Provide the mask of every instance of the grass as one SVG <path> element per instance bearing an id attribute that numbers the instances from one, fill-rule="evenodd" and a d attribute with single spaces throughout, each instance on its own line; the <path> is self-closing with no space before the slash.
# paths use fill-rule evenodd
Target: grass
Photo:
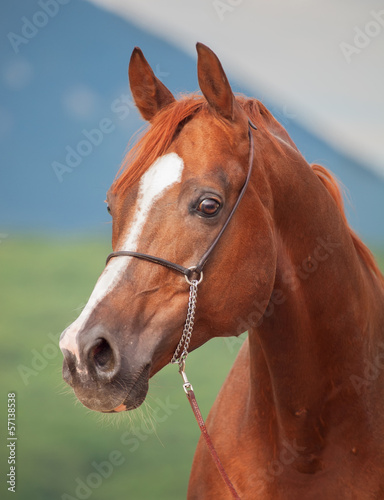
<path id="1" fill-rule="evenodd" d="M 13 240 L 9 239 L 1 243 L 0 292 L 1 315 L 0 320 L 1 343 L 0 368 L 2 451 L 0 455 L 0 470 L 8 472 L 7 457 L 5 450 L 6 402 L 8 391 L 17 393 L 17 498 L 23 500 L 71 500 L 75 498 L 153 500 L 178 500 L 185 498 L 190 468 L 199 432 L 181 386 L 181 381 L 175 366 L 168 366 L 151 381 L 147 403 L 134 413 L 105 417 L 85 409 L 61 380 L 62 356 L 58 348 L 58 339 L 61 331 L 76 318 L 88 298 L 110 250 L 110 245 L 91 240 L 75 241 L 47 241 L 28 239 Z M 188 366 L 188 375 L 196 390 L 203 414 L 207 415 L 221 385 L 232 364 L 242 340 L 230 340 L 216 339 L 191 355 Z M 384 267 L 384 252 L 378 252 L 380 264 Z M 1 499 L 7 489 L 2 481 Z"/>
<path id="2" fill-rule="evenodd" d="M 89 411 L 78 402 L 61 378 L 62 355 L 58 348 L 58 339 L 62 330 L 76 318 L 88 298 L 110 250 L 110 245 L 93 241 L 69 242 L 26 239 L 15 240 L 7 239 L 1 246 L 0 290 L 1 318 L 0 390 L 2 404 L 1 419 L 2 437 L 5 427 L 7 392 L 17 393 L 17 499 L 40 500 L 87 498 L 98 500 L 106 498 L 144 500 L 179 500 L 185 497 L 191 463 L 199 432 L 182 389 L 180 377 L 175 366 L 168 366 L 151 381 L 147 403 L 136 412 L 108 417 Z M 228 344 L 223 340 L 215 340 L 197 353 L 191 354 L 188 375 L 194 384 L 203 413 L 207 414 L 235 357 L 239 344 Z M 7 453 L 0 453 L 0 470 L 8 472 Z M 6 490 L 2 482 L 1 498 Z"/>

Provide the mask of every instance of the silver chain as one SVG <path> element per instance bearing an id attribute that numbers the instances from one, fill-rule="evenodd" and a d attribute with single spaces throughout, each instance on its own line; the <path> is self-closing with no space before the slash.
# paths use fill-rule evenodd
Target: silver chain
<path id="1" fill-rule="evenodd" d="M 197 298 L 197 290 L 199 282 L 200 281 L 196 280 L 188 281 L 190 284 L 190 288 L 188 308 L 187 316 L 182 335 L 177 347 L 173 355 L 171 362 L 173 364 L 181 364 L 186 358 L 188 354 L 188 350 L 193 330 L 195 314 Z M 181 348 L 182 350 L 181 354 L 180 354 Z"/>

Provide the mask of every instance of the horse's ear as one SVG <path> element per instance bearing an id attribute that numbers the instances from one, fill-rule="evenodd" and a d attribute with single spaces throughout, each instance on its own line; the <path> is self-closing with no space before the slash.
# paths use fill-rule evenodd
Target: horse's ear
<path id="1" fill-rule="evenodd" d="M 197 43 L 196 47 L 198 54 L 198 80 L 201 91 L 212 108 L 226 119 L 233 121 L 234 117 L 235 99 L 226 75 L 218 58 L 214 52 L 202 43 Z"/>
<path id="2" fill-rule="evenodd" d="M 161 109 L 175 101 L 173 95 L 167 88 L 155 75 L 140 49 L 136 46 L 132 53 L 128 70 L 130 86 L 133 97 L 137 107 L 145 120 L 151 121 L 154 117 Z"/>

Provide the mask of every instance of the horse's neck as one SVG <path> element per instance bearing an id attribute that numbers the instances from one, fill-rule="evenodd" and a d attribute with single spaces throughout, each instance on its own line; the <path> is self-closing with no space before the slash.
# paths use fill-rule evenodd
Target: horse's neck
<path id="1" fill-rule="evenodd" d="M 321 451 L 331 427 L 337 426 L 353 406 L 356 417 L 360 411 L 366 411 L 365 390 L 359 394 L 358 377 L 364 380 L 367 359 L 379 352 L 381 341 L 384 355 L 384 339 L 380 338 L 378 321 L 369 319 L 378 315 L 375 300 L 374 280 L 357 255 L 348 230 L 337 208 L 328 194 L 313 175 L 304 183 L 307 190 L 318 185 L 318 192 L 308 196 L 302 206 L 298 199 L 303 182 L 299 177 L 292 180 L 295 191 L 291 203 L 287 197 L 283 213 L 277 213 L 276 240 L 278 253 L 276 279 L 270 302 L 259 325 L 249 334 L 253 396 L 257 414 L 265 416 L 265 432 L 274 446 L 284 443 L 296 444 L 304 450 L 305 459 L 296 465 L 310 471 L 318 469 L 317 457 Z M 379 382 L 380 374 L 373 383 Z"/>

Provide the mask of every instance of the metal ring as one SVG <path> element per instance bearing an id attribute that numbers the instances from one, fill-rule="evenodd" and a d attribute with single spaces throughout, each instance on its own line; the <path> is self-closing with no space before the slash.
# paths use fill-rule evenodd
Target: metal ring
<path id="1" fill-rule="evenodd" d="M 199 279 L 197 280 L 192 280 L 194 281 L 198 281 L 194 284 L 198 285 L 202 282 L 203 278 L 203 271 L 199 271 L 200 275 Z M 185 275 L 185 278 L 188 284 L 191 285 L 194 283 L 189 279 L 188 275 Z M 196 272 L 196 266 L 193 266 L 188 268 L 191 272 L 191 273 Z"/>

